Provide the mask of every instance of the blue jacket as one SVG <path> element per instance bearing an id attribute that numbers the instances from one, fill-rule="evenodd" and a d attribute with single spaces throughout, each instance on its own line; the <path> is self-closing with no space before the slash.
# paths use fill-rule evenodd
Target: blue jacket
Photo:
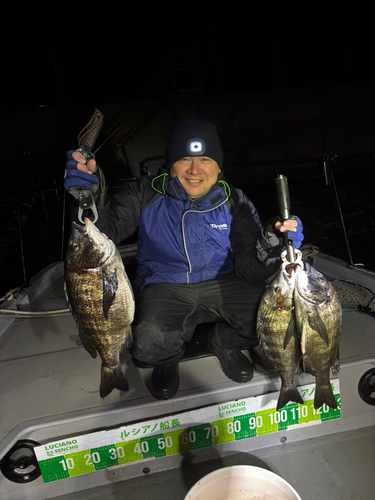
<path id="1" fill-rule="evenodd" d="M 193 202 L 189 198 L 177 178 L 172 179 L 166 173 L 154 178 L 145 177 L 133 182 L 125 183 L 119 191 L 107 200 L 103 210 L 99 210 L 99 217 L 96 226 L 117 244 L 129 237 L 138 229 L 138 247 L 137 258 L 139 265 L 133 287 L 136 293 L 149 283 L 196 283 L 215 279 L 234 273 L 239 277 L 252 282 L 263 281 L 276 272 L 280 264 L 280 255 L 282 248 L 278 238 L 271 232 L 263 230 L 256 209 L 241 190 L 234 188 L 222 180 L 217 182 L 206 196 Z"/>

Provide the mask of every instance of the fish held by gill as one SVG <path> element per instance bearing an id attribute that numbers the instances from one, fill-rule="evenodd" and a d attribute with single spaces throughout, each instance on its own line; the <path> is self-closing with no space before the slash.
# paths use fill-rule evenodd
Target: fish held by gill
<path id="1" fill-rule="evenodd" d="M 302 404 L 304 402 L 295 384 L 295 375 L 300 365 L 301 355 L 298 339 L 295 334 L 293 297 L 295 282 L 294 269 L 286 270 L 288 264 L 286 260 L 282 265 L 280 272 L 267 287 L 262 297 L 258 311 L 257 320 L 257 334 L 266 364 L 278 371 L 282 380 L 282 384 L 277 405 L 277 411 L 291 401 Z"/>
<path id="2" fill-rule="evenodd" d="M 86 218 L 84 227 L 73 222 L 69 239 L 64 272 L 66 297 L 71 311 L 76 321 L 83 346 L 94 359 L 99 354 L 102 360 L 100 391 L 100 395 L 103 399 L 115 388 L 120 390 L 127 391 L 129 386 L 120 364 L 120 352 L 125 348 L 130 348 L 132 341 L 131 323 L 134 317 L 134 295 L 120 255 L 114 244 L 105 234 L 101 233 L 91 221 Z"/>
<path id="3" fill-rule="evenodd" d="M 336 410 L 337 404 L 330 383 L 330 368 L 335 376 L 339 370 L 339 346 L 342 322 L 342 308 L 337 294 L 332 284 L 320 273 L 306 262 L 304 270 L 300 266 L 296 270 L 296 282 L 294 294 L 294 299 L 297 334 L 300 338 L 303 368 L 305 372 L 312 374 L 316 379 L 316 386 L 314 404 L 316 410 L 325 404 Z"/>

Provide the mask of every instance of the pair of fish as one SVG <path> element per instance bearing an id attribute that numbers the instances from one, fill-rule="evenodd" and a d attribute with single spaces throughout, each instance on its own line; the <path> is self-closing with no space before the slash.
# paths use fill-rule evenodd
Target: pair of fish
<path id="1" fill-rule="evenodd" d="M 134 315 L 134 295 L 120 255 L 114 244 L 105 234 L 101 233 L 91 221 L 86 218 L 84 227 L 73 222 L 66 255 L 64 272 L 65 284 L 65 293 L 68 304 L 77 324 L 82 344 L 92 357 L 96 358 L 98 352 L 102 360 L 100 390 L 100 395 L 103 399 L 115 388 L 126 392 L 129 387 L 120 363 L 120 352 L 125 348 L 130 348 L 132 341 L 131 325 Z"/>
<path id="2" fill-rule="evenodd" d="M 342 309 L 336 292 L 332 284 L 320 273 L 307 263 L 302 262 L 300 252 L 296 250 L 297 258 L 293 265 L 285 260 L 285 252 L 282 256 L 284 261 L 279 273 L 267 287 L 262 297 L 257 316 L 257 334 L 267 366 L 278 371 L 282 380 L 282 384 L 276 409 L 283 408 L 290 400 L 303 405 L 303 400 L 295 384 L 295 375 L 300 369 L 314 376 L 316 380 L 314 406 L 317 410 L 324 404 L 336 409 L 337 405 L 330 383 L 330 369 L 335 376 L 339 370 L 339 347 L 342 319 Z"/>

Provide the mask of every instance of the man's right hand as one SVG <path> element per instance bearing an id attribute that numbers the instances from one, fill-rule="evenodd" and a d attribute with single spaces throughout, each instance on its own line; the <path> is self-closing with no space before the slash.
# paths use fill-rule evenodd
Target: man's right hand
<path id="1" fill-rule="evenodd" d="M 99 180 L 97 176 L 93 175 L 97 170 L 97 165 L 95 160 L 89 160 L 86 164 L 86 160 L 80 152 L 75 150 L 70 150 L 67 154 L 68 161 L 66 162 L 65 171 L 64 187 L 66 191 L 70 192 L 73 196 L 78 197 L 78 188 L 91 189 L 96 192 L 99 186 Z"/>

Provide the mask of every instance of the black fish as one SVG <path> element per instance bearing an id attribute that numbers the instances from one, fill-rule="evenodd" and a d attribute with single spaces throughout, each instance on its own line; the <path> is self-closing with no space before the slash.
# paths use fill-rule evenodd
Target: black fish
<path id="1" fill-rule="evenodd" d="M 92 222 L 86 218 L 84 227 L 73 222 L 65 262 L 65 292 L 69 306 L 78 326 L 80 337 L 85 348 L 94 359 L 99 354 L 102 360 L 100 391 L 100 395 L 103 399 L 115 388 L 120 390 L 127 391 L 129 387 L 120 363 L 120 353 L 123 348 L 130 348 L 132 341 L 131 325 L 134 315 L 134 299 L 133 292 L 120 255 L 113 242 L 100 232 Z"/>

